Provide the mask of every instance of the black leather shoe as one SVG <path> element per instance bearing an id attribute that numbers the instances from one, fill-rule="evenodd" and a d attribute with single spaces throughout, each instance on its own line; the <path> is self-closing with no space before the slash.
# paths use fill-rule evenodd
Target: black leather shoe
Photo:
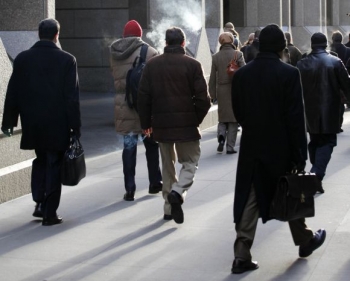
<path id="1" fill-rule="evenodd" d="M 135 192 L 133 192 L 127 191 L 124 195 L 124 200 L 127 201 L 134 201 L 135 198 L 134 197 Z"/>
<path id="2" fill-rule="evenodd" d="M 232 151 L 227 151 L 226 154 L 234 154 L 238 152 L 234 150 Z"/>
<path id="3" fill-rule="evenodd" d="M 162 183 L 161 183 L 157 185 L 149 185 L 149 194 L 156 194 L 162 191 Z"/>
<path id="4" fill-rule="evenodd" d="M 57 217 L 53 217 L 43 218 L 42 225 L 45 226 L 49 226 L 57 224 L 59 224 L 63 223 L 63 221 L 62 217 L 56 216 Z"/>
<path id="5" fill-rule="evenodd" d="M 244 260 L 235 259 L 233 262 L 232 266 L 231 271 L 233 274 L 239 274 L 244 272 L 258 269 L 259 267 L 258 263 L 256 261 Z"/>
<path id="6" fill-rule="evenodd" d="M 313 252 L 314 251 L 318 248 L 324 243 L 326 236 L 326 231 L 323 229 L 319 229 L 318 231 L 314 233 L 314 236 L 306 245 L 302 246 L 299 247 L 299 256 L 303 258 L 310 256 Z"/>
<path id="7" fill-rule="evenodd" d="M 171 191 L 168 195 L 167 197 L 168 201 L 171 205 L 171 213 L 172 217 L 176 223 L 181 224 L 184 222 L 184 216 L 183 211 L 181 205 L 183 204 L 183 200 L 180 194 L 174 191 Z"/>
<path id="8" fill-rule="evenodd" d="M 172 218 L 173 220 L 172 215 L 170 215 L 164 214 L 164 215 L 163 219 L 166 220 L 172 220 Z"/>
<path id="9" fill-rule="evenodd" d="M 35 217 L 37 217 L 42 218 L 43 216 L 42 210 L 41 207 L 41 203 L 37 203 L 35 207 L 35 209 L 32 215 Z"/>

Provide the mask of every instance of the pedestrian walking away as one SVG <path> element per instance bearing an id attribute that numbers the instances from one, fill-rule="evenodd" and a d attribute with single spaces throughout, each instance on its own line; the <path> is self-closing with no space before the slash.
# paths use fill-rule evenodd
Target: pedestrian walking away
<path id="1" fill-rule="evenodd" d="M 259 267 L 257 262 L 252 260 L 251 247 L 252 249 L 259 216 L 264 224 L 272 219 L 269 210 L 277 185 L 279 177 L 295 169 L 301 172 L 305 167 L 307 156 L 307 144 L 302 91 L 299 72 L 296 68 L 285 63 L 281 59 L 287 43 L 283 32 L 278 25 L 272 24 L 262 29 L 259 39 L 259 52 L 255 59 L 237 71 L 233 78 L 232 85 L 232 102 L 233 110 L 237 120 L 242 125 L 242 133 L 240 145 L 240 153 L 237 166 L 236 181 L 234 200 L 234 218 L 236 237 L 233 248 L 234 256 L 231 272 L 235 274 L 257 269 Z M 321 229 L 314 233 L 305 223 L 305 218 L 288 222 L 295 245 L 299 247 L 299 257 L 305 258 L 324 243 L 326 231 Z"/>
<path id="2" fill-rule="evenodd" d="M 124 179 L 124 183 L 126 192 L 124 196 L 124 201 L 134 201 L 136 188 L 135 176 L 136 172 L 137 145 L 139 137 L 142 133 L 139 116 L 135 105 L 131 107 L 126 98 L 127 83 L 126 82 L 128 72 L 133 66 L 134 62 L 139 60 L 141 55 L 142 46 L 147 45 L 146 62 L 151 58 L 157 55 L 157 51 L 142 40 L 142 29 L 137 21 L 131 20 L 125 24 L 123 32 L 123 37 L 113 42 L 110 47 L 110 63 L 116 91 L 115 100 L 115 128 L 118 135 L 122 136 L 123 140 L 123 149 L 122 156 Z M 142 136 L 146 152 L 147 165 L 149 182 L 149 193 L 154 194 L 159 193 L 162 189 L 162 177 L 159 162 L 159 145 L 154 140 L 152 135 L 148 138 Z"/>
<path id="3" fill-rule="evenodd" d="M 152 59 L 145 66 L 140 83 L 138 97 L 138 106 L 142 129 L 147 134 L 153 133 L 154 140 L 158 142 L 160 147 L 162 162 L 164 209 L 164 220 L 173 220 L 177 223 L 183 223 L 184 217 L 182 206 L 188 190 L 192 186 L 200 157 L 200 141 L 201 136 L 199 127 L 210 107 L 210 97 L 207 90 L 207 85 L 201 65 L 198 61 L 186 55 L 185 50 L 186 39 L 183 30 L 177 27 L 167 29 L 165 36 L 166 44 L 163 54 Z M 177 177 L 175 167 L 176 159 L 182 166 Z"/>
<path id="4" fill-rule="evenodd" d="M 75 57 L 59 48 L 56 44 L 58 43 L 60 28 L 59 22 L 54 19 L 44 19 L 39 24 L 39 35 L 40 41 L 36 42 L 33 47 L 19 54 L 15 59 L 13 65 L 13 72 L 10 79 L 6 95 L 2 125 L 2 131 L 7 135 L 11 135 L 14 127 L 18 126 L 18 116 L 21 120 L 22 134 L 20 148 L 26 150 L 34 150 L 36 155 L 32 165 L 31 184 L 32 197 L 36 204 L 33 216 L 43 218 L 42 224 L 46 226 L 63 223 L 62 219 L 56 212 L 60 203 L 62 185 L 61 180 L 61 164 L 65 151 L 69 145 L 70 137 L 74 135 L 79 138 L 81 124 L 79 98 L 79 84 L 77 70 L 77 63 Z"/>
<path id="5" fill-rule="evenodd" d="M 337 144 L 337 135 L 340 131 L 340 106 L 343 93 L 349 101 L 350 92 L 349 85 L 349 75 L 341 59 L 326 52 L 327 40 L 325 34 L 319 32 L 312 34 L 311 41 L 312 52 L 296 64 L 300 71 L 302 82 L 308 133 L 310 137 L 310 141 L 308 145 L 309 155 L 310 161 L 312 165 L 310 172 L 316 173 L 321 182 L 326 174 L 326 170 L 334 148 Z M 323 187 L 319 192 L 324 193 Z"/>
<path id="6" fill-rule="evenodd" d="M 245 66 L 244 58 L 242 52 L 238 51 L 233 43 L 234 42 L 234 38 L 232 34 L 228 32 L 225 32 L 219 35 L 219 42 L 221 46 L 219 52 L 218 52 L 212 56 L 212 64 L 209 82 L 209 92 L 212 100 L 216 99 L 218 104 L 218 118 L 217 135 L 218 143 L 217 153 L 223 153 L 223 149 L 226 142 L 226 154 L 233 154 L 237 152 L 234 148 L 236 141 L 238 129 L 238 124 L 232 109 L 231 94 L 232 76 L 227 74 L 227 66 L 234 57 L 237 57 L 236 61 L 239 67 Z"/>

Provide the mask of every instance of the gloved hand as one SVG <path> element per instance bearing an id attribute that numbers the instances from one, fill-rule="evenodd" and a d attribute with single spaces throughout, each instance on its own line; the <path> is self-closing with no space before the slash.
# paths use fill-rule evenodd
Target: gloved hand
<path id="1" fill-rule="evenodd" d="M 1 128 L 2 131 L 6 136 L 11 137 L 13 134 L 13 127 L 8 128 L 2 127 Z"/>
<path id="2" fill-rule="evenodd" d="M 79 139 L 81 136 L 80 128 L 72 128 L 71 131 L 71 136 L 74 136 Z"/>

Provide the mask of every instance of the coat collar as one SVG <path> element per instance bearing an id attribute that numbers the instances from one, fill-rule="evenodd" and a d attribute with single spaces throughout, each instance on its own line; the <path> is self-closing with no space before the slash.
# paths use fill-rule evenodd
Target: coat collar
<path id="1" fill-rule="evenodd" d="M 185 54 L 185 50 L 182 46 L 178 45 L 169 45 L 165 47 L 164 48 L 164 53 L 176 53 Z"/>
<path id="2" fill-rule="evenodd" d="M 317 49 L 312 49 L 312 50 L 310 54 L 315 54 L 324 53 L 328 53 L 325 48 L 315 48 Z"/>
<path id="3" fill-rule="evenodd" d="M 260 52 L 258 53 L 256 58 L 261 58 L 276 59 L 280 59 L 279 55 L 277 53 L 269 52 Z"/>
<path id="4" fill-rule="evenodd" d="M 39 40 L 41 41 L 37 41 L 32 47 L 33 48 L 42 47 L 46 47 L 60 49 L 54 42 L 45 40 Z"/>

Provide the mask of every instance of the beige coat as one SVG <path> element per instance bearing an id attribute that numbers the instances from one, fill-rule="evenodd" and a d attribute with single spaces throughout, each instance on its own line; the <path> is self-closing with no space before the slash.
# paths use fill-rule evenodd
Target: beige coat
<path id="1" fill-rule="evenodd" d="M 226 73 L 226 69 L 228 64 L 234 56 L 234 52 L 238 52 L 238 65 L 241 67 L 245 65 L 244 57 L 242 52 L 234 50 L 231 44 L 223 44 L 219 52 L 218 52 L 212 56 L 212 64 L 210 77 L 209 82 L 209 92 L 212 99 L 217 99 L 218 105 L 218 112 L 219 122 L 237 122 L 232 110 L 231 93 L 231 88 L 232 78 Z"/>
<path id="2" fill-rule="evenodd" d="M 123 135 L 134 134 L 139 134 L 142 132 L 138 114 L 135 109 L 131 109 L 129 108 L 125 99 L 126 89 L 126 78 L 128 70 L 131 68 L 136 57 L 139 56 L 142 44 L 147 44 L 139 37 L 128 37 L 114 41 L 110 47 L 110 64 L 114 81 L 114 85 L 116 90 L 115 103 L 115 124 L 116 132 Z M 146 58 L 146 62 L 152 57 L 156 56 L 158 53 L 155 49 L 149 46 Z"/>

